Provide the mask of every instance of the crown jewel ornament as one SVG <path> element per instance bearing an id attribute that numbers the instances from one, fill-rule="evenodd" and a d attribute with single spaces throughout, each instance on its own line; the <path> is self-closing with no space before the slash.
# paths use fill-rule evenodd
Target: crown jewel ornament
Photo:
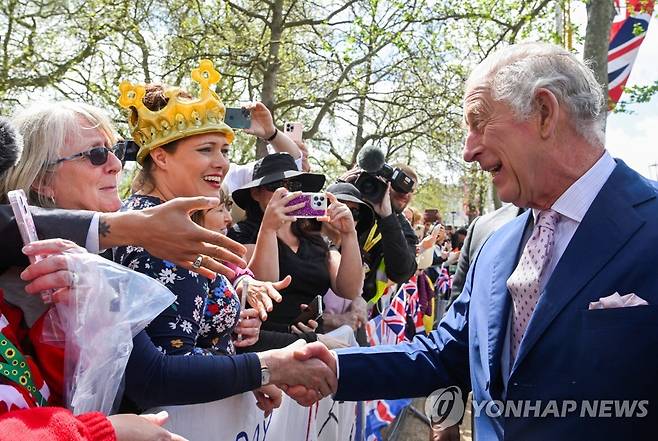
<path id="1" fill-rule="evenodd" d="M 156 148 L 182 138 L 203 133 L 218 132 L 223 134 L 230 144 L 234 138 L 234 131 L 224 123 L 225 107 L 219 97 L 210 87 L 219 82 L 221 76 L 210 60 L 201 60 L 198 68 L 192 70 L 191 77 L 200 87 L 199 98 L 191 99 L 179 95 L 180 88 L 174 87 L 167 88 L 164 93 L 168 100 L 167 105 L 158 111 L 153 111 L 144 106 L 143 99 L 146 92 L 144 84 L 134 84 L 124 80 L 119 86 L 120 96 L 118 101 L 121 107 L 130 110 L 128 121 L 133 138 L 140 148 L 137 155 L 137 163 L 142 164 L 149 152 Z"/>

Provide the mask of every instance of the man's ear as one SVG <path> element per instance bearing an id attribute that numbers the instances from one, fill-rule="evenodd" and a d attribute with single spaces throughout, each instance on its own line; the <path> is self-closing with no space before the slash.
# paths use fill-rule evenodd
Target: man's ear
<path id="1" fill-rule="evenodd" d="M 543 88 L 539 88 L 535 95 L 535 104 L 538 115 L 538 125 L 540 135 L 542 139 L 548 139 L 555 131 L 557 126 L 559 114 L 561 109 L 556 97 L 550 90 Z"/>
<path id="2" fill-rule="evenodd" d="M 149 153 L 153 162 L 157 167 L 166 171 L 169 158 L 169 156 L 165 150 L 161 147 L 157 147 Z"/>

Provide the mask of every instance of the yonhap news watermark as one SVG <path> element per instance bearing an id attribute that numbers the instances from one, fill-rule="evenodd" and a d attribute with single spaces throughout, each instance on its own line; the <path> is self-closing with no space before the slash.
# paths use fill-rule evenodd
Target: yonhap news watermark
<path id="1" fill-rule="evenodd" d="M 648 415 L 649 400 L 601 400 L 487 400 L 481 401 L 473 400 L 473 417 L 486 416 L 494 418 L 500 417 L 511 418 L 562 418 L 575 416 L 585 418 L 642 418 Z M 425 405 L 425 413 L 434 425 L 444 428 L 457 424 L 462 419 L 465 409 L 465 399 L 459 387 L 455 386 L 437 389 L 428 396 Z"/>

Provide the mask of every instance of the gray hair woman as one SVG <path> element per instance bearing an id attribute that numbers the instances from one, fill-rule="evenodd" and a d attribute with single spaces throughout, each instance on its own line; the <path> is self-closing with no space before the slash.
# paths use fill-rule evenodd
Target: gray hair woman
<path id="1" fill-rule="evenodd" d="M 23 189 L 28 196 L 28 202 L 32 205 L 70 209 L 81 209 L 104 212 L 115 212 L 122 206 L 118 194 L 118 175 L 122 168 L 121 159 L 123 155 L 123 148 L 114 148 L 117 138 L 108 116 L 101 109 L 87 104 L 66 101 L 34 105 L 19 113 L 13 121 L 23 138 L 24 144 L 22 156 L 17 165 L 9 169 L 0 183 L 0 194 L 4 196 L 10 190 Z"/>

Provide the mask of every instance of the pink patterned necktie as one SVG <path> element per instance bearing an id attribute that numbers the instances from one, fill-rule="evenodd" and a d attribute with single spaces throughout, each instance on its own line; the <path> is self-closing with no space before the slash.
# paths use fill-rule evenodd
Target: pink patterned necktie
<path id="1" fill-rule="evenodd" d="M 535 226 L 522 254 L 517 267 L 507 281 L 507 286 L 512 298 L 513 304 L 511 352 L 512 361 L 514 361 L 523 336 L 536 306 L 540 295 L 540 279 L 543 271 L 551 256 L 554 243 L 554 231 L 560 215 L 551 209 L 539 212 Z"/>

